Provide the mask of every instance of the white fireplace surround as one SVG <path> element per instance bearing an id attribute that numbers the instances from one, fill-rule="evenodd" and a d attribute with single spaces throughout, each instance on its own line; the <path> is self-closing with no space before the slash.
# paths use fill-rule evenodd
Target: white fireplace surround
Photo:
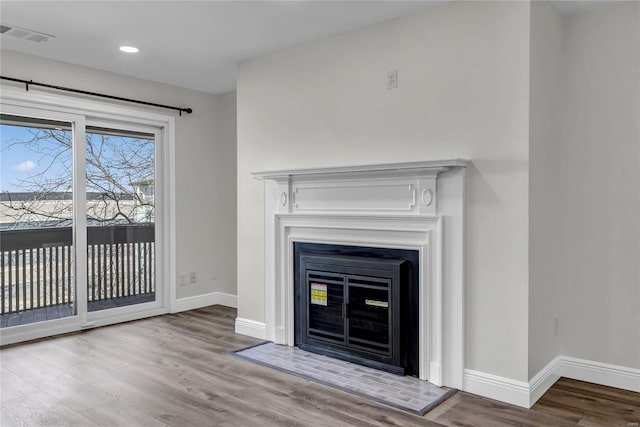
<path id="1" fill-rule="evenodd" d="M 463 385 L 464 354 L 464 190 L 466 159 L 345 167 L 257 172 L 252 176 L 265 180 L 265 322 L 267 339 L 283 345 L 294 346 L 294 301 L 293 242 L 305 242 L 415 250 L 419 251 L 419 377 L 432 383 L 461 389 Z"/>

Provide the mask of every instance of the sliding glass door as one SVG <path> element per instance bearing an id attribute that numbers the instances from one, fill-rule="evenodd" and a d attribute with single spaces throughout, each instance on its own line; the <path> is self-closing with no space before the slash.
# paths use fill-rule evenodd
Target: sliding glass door
<path id="1" fill-rule="evenodd" d="M 155 134 L 96 127 L 88 127 L 86 134 L 86 175 L 87 265 L 88 271 L 87 292 L 89 312 L 156 301 L 155 272 Z"/>
<path id="2" fill-rule="evenodd" d="M 75 310 L 75 251 L 73 245 L 74 211 L 73 168 L 73 135 L 72 122 L 2 114 L 0 118 L 0 164 L 1 168 L 0 185 L 0 249 L 2 258 L 0 265 L 0 290 L 2 302 L 0 310 L 0 327 L 4 328 L 72 316 Z"/>
<path id="3" fill-rule="evenodd" d="M 162 254 L 156 223 L 162 222 L 162 212 L 158 209 L 162 183 L 157 172 L 162 131 L 152 126 L 92 119 L 87 120 L 85 116 L 15 107 L 5 108 L 0 120 L 1 151 L 0 202 L 0 328 L 4 331 L 21 329 L 31 331 L 39 324 L 64 325 L 55 330 L 65 331 L 136 318 L 136 312 L 156 310 L 163 307 L 163 288 L 158 286 L 157 258 Z M 25 335 L 31 337 L 41 336 L 36 332 Z"/>

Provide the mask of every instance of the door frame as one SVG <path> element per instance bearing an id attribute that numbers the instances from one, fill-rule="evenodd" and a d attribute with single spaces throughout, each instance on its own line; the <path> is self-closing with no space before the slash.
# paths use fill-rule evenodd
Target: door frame
<path id="1" fill-rule="evenodd" d="M 75 256 L 76 297 L 79 315 L 36 323 L 0 329 L 0 345 L 4 345 L 29 340 L 173 312 L 176 308 L 176 239 L 175 166 L 175 117 L 147 111 L 141 109 L 56 94 L 20 90 L 3 87 L 0 96 L 0 112 L 71 121 L 73 125 L 74 148 L 73 152 L 74 174 L 83 169 L 85 154 L 84 133 L 87 123 L 108 123 L 110 127 L 129 129 L 155 129 L 156 139 L 156 175 L 163 181 L 156 187 L 162 190 L 156 196 L 160 201 L 161 209 L 155 212 L 160 221 L 156 222 L 156 248 L 160 248 L 156 257 L 156 288 L 160 295 L 155 302 L 93 312 L 87 312 L 87 271 L 86 258 Z M 86 199 L 84 177 L 74 176 L 73 184 L 74 198 L 74 252 L 86 247 Z M 78 233 L 75 227 L 85 231 Z"/>

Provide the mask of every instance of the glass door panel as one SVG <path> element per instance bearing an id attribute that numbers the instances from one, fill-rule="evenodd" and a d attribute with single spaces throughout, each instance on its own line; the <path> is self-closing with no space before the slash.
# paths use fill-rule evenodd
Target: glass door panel
<path id="1" fill-rule="evenodd" d="M 72 151 L 73 135 L 71 123 L 3 114 L 0 117 L 0 290 L 1 297 L 0 314 L 0 327 L 4 328 L 72 316 L 78 311 L 74 305 L 75 291 L 73 233 L 73 155 Z"/>
<path id="2" fill-rule="evenodd" d="M 87 248 L 87 291 L 88 311 L 96 311 L 156 301 L 155 256 L 155 134 L 94 127 L 87 127 L 85 135 Z"/>

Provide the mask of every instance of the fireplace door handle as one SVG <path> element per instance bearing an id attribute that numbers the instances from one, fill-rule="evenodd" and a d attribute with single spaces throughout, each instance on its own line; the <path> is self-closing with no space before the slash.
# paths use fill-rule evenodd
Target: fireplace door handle
<path id="1" fill-rule="evenodd" d="M 342 306 L 342 317 L 344 318 L 348 317 L 348 305 L 347 303 L 343 303 Z"/>

